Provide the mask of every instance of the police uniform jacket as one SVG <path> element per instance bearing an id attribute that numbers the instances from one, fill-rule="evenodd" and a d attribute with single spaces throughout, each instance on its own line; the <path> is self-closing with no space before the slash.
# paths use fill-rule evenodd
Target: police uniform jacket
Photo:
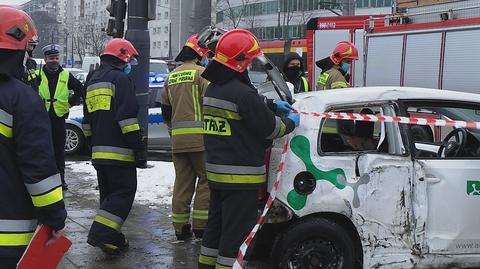
<path id="1" fill-rule="evenodd" d="M 0 75 L 0 257 L 20 257 L 32 237 L 38 223 L 43 223 L 56 230 L 63 229 L 67 213 L 64 206 L 60 175 L 56 167 L 51 138 L 50 121 L 44 107 L 43 103 L 35 92 L 27 85 L 16 79 Z"/>
<path id="2" fill-rule="evenodd" d="M 162 112 L 165 122 L 169 126 L 172 139 L 172 153 L 191 152 L 205 151 L 203 137 L 203 127 L 202 104 L 205 91 L 208 85 L 208 81 L 201 76 L 205 68 L 196 64 L 192 59 L 181 65 L 170 73 L 165 84 L 165 88 L 162 92 L 161 96 Z"/>
<path id="3" fill-rule="evenodd" d="M 102 59 L 99 69 L 95 71 L 87 83 L 87 87 L 83 110 L 84 110 L 84 116 L 82 126 L 92 147 L 92 163 L 95 165 L 108 165 L 135 166 L 135 150 L 142 150 L 142 136 L 137 119 L 138 108 L 135 91 L 132 83 L 130 79 L 116 63 Z"/>
<path id="4" fill-rule="evenodd" d="M 267 106 L 255 89 L 247 85 L 241 75 L 237 75 L 221 84 L 211 82 L 207 89 L 203 102 L 205 142 L 206 148 L 206 169 L 210 187 L 218 189 L 254 189 L 266 180 L 266 168 L 264 162 L 265 150 L 269 139 L 281 137 L 291 132 L 295 128 L 293 120 L 276 116 Z"/>

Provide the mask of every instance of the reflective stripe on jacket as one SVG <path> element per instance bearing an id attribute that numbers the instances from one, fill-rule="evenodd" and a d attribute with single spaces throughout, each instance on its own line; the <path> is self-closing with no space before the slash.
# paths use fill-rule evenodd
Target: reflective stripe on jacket
<path id="1" fill-rule="evenodd" d="M 317 80 L 316 89 L 319 90 L 335 89 L 340 88 L 346 88 L 350 87 L 349 83 L 347 82 L 345 78 L 339 70 L 339 66 L 333 66 L 333 67 L 326 71 L 321 73 L 318 79 Z"/>
<path id="2" fill-rule="evenodd" d="M 69 73 L 67 70 L 63 69 L 59 74 L 54 96 L 52 98 L 50 91 L 47 78 L 42 67 L 42 69 L 37 71 L 37 76 L 41 76 L 41 81 L 39 87 L 39 94 L 44 101 L 46 110 L 49 111 L 52 103 L 55 113 L 58 117 L 62 117 L 69 112 L 69 105 L 68 100 L 69 94 L 68 87 Z"/>

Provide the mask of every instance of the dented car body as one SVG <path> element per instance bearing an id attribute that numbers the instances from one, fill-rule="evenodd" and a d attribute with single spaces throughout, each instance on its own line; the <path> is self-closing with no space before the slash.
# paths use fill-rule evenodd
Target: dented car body
<path id="1" fill-rule="evenodd" d="M 276 175 L 275 171 L 281 157 L 282 147 L 289 138 L 289 146 L 280 185 L 274 204 L 267 217 L 268 224 L 262 228 L 279 226 L 272 252 L 272 260 L 275 266 L 285 268 L 472 268 L 480 266 L 480 215 L 476 211 L 480 201 L 480 131 L 473 128 L 421 126 L 399 123 L 354 121 L 329 119 L 302 114 L 301 125 L 288 137 L 274 142 L 270 159 L 268 181 L 271 188 Z M 295 109 L 304 112 L 350 112 L 366 114 L 480 122 L 480 95 L 418 88 L 407 88 L 369 87 L 308 93 L 296 95 Z"/>

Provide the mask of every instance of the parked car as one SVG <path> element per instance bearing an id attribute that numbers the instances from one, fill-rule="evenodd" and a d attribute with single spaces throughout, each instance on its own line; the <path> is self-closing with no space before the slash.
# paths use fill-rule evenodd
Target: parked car
<path id="1" fill-rule="evenodd" d="M 83 117 L 83 105 L 71 107 L 69 116 L 66 120 L 66 137 L 65 154 L 73 154 L 78 153 L 85 149 L 85 136 L 81 124 Z M 153 150 L 170 151 L 171 149 L 170 137 L 168 133 L 168 128 L 163 122 L 163 118 L 161 112 L 161 108 L 150 108 L 148 118 L 148 149 Z"/>
<path id="2" fill-rule="evenodd" d="M 88 72 L 84 72 L 82 69 L 82 72 L 80 72 L 75 75 L 74 74 L 75 78 L 77 78 L 81 83 L 85 83 L 86 81 L 86 77 L 87 79 Z"/>
<path id="3" fill-rule="evenodd" d="M 149 93 L 150 107 L 155 107 L 155 100 L 157 100 L 157 97 L 163 87 L 169 73 L 168 65 L 167 65 L 166 61 L 153 59 L 150 59 L 149 70 L 150 71 L 149 76 Z"/>
<path id="4" fill-rule="evenodd" d="M 478 267 L 480 263 L 480 215 L 476 213 L 480 197 L 480 131 L 463 125 L 435 127 L 426 127 L 434 133 L 430 137 L 413 135 L 414 126 L 400 123 L 372 122 L 331 119 L 302 114 L 300 126 L 290 135 L 289 148 L 276 198 L 267 216 L 267 223 L 259 230 L 258 247 L 263 241 L 271 245 L 271 261 L 275 268 L 462 268 Z M 305 112 L 335 112 L 372 114 L 378 116 L 396 116 L 480 122 L 480 95 L 431 89 L 392 87 L 369 87 L 304 93 L 295 95 L 294 109 Z M 274 140 L 268 165 L 268 186 L 272 188 L 283 146 L 288 138 Z"/>
<path id="5" fill-rule="evenodd" d="M 63 68 L 65 69 L 75 77 L 76 77 L 76 75 L 80 73 L 84 73 L 85 71 L 81 69 L 77 68 L 76 68 L 66 67 L 68 68 Z"/>

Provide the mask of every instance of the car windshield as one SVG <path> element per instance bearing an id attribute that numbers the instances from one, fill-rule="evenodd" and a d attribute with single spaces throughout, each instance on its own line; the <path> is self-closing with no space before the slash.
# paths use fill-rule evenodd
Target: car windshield
<path id="1" fill-rule="evenodd" d="M 150 72 L 152 72 L 156 74 L 168 74 L 169 72 L 167 64 L 163 63 L 150 63 Z"/>

